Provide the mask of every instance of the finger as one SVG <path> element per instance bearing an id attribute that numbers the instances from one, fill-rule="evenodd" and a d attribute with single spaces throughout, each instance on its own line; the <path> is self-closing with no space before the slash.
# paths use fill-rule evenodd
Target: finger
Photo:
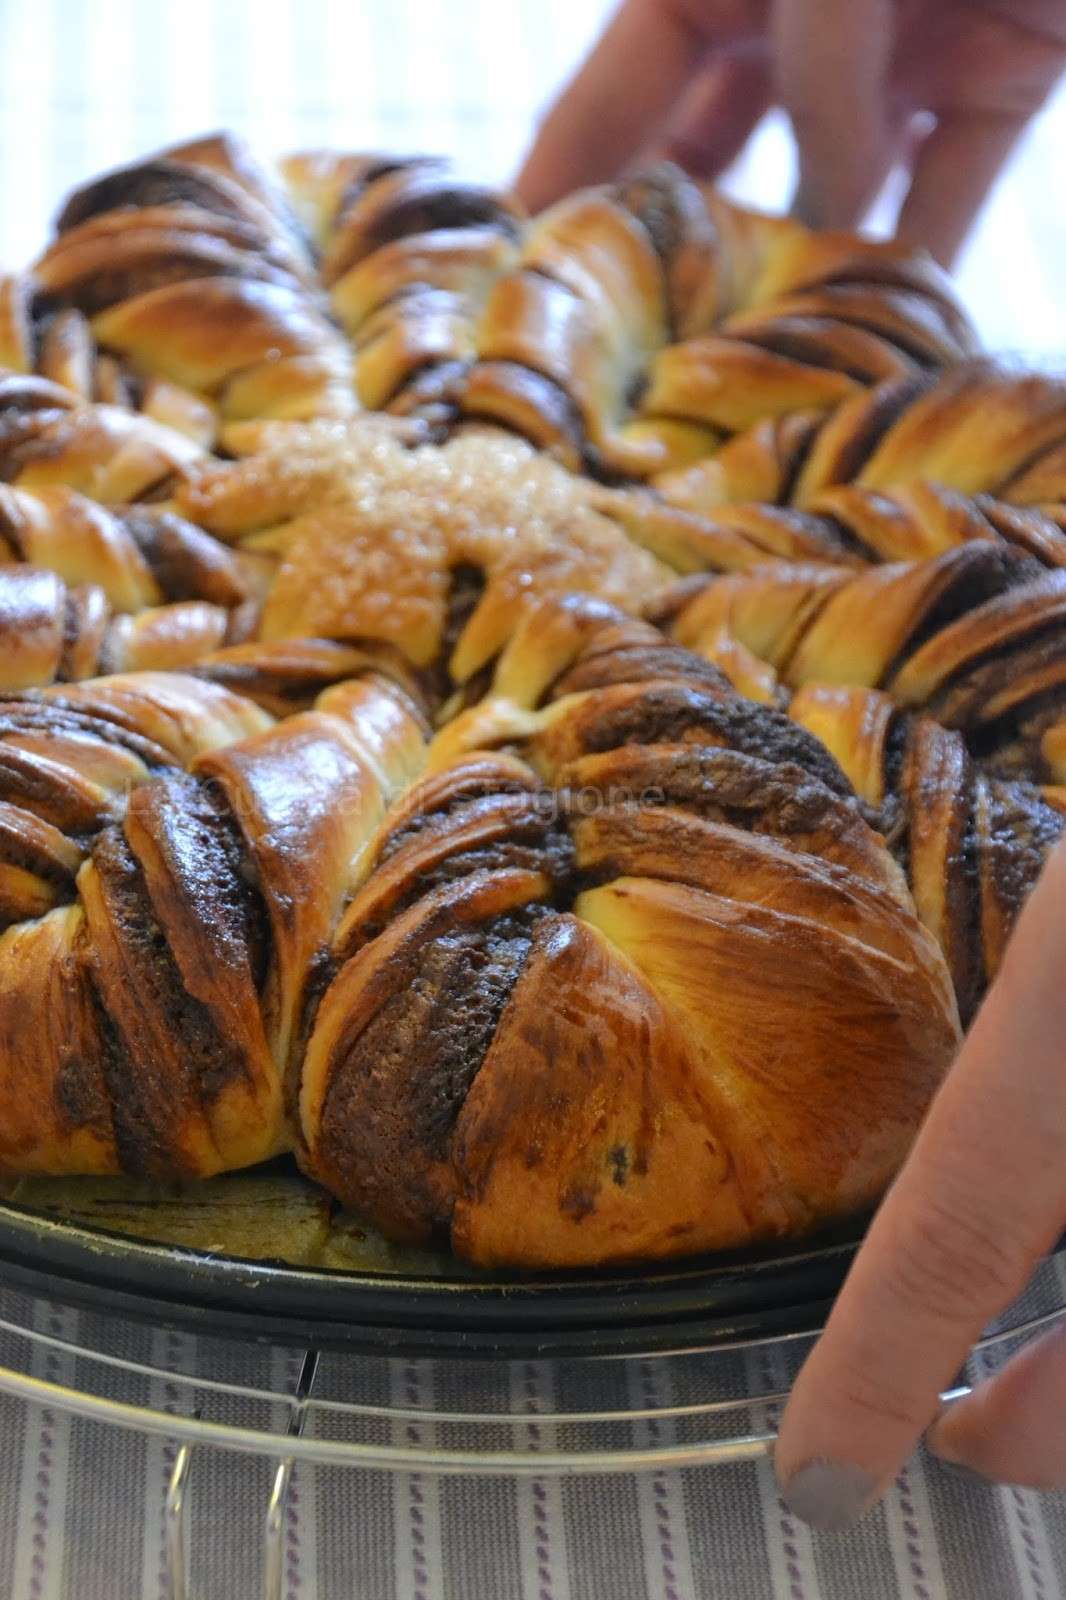
<path id="1" fill-rule="evenodd" d="M 701 180 L 712 180 L 728 169 L 771 104 L 771 77 L 767 57 L 751 54 L 740 57 L 722 57 L 699 75 L 690 88 L 661 145 L 648 152 L 649 159 L 668 159 Z"/>
<path id="2" fill-rule="evenodd" d="M 893 141 L 887 113 L 887 85 L 891 56 L 893 15 L 892 0 L 774 0 L 771 31 L 779 96 L 792 122 L 799 157 L 799 179 L 793 211 L 810 226 L 843 227 L 860 219 L 879 189 L 891 162 Z"/>
<path id="3" fill-rule="evenodd" d="M 951 266 L 977 214 L 1025 128 L 1028 118 L 1020 113 L 973 110 L 953 110 L 940 115 L 935 128 L 922 143 L 916 155 L 909 191 L 900 212 L 897 230 L 901 237 L 930 250 L 946 266 Z"/>
<path id="4" fill-rule="evenodd" d="M 994 1481 L 1045 1490 L 1066 1488 L 1066 1430 L 1062 1427 L 1066 1408 L 1066 1324 L 1014 1357 L 998 1375 L 977 1387 L 971 1396 L 950 1406 L 928 1434 L 927 1443 L 934 1454 Z"/>
<path id="5" fill-rule="evenodd" d="M 515 187 L 522 201 L 535 212 L 574 188 L 614 177 L 662 124 L 700 64 L 708 41 L 684 8 L 651 0 L 625 0 L 579 71 L 550 110 L 523 165 Z"/>
<path id="6" fill-rule="evenodd" d="M 1016 1297 L 1037 1261 L 1054 1243 L 1066 1212 L 1066 1071 L 1066 848 L 1058 848 L 1022 914 L 1001 973 L 927 1118 L 911 1156 L 873 1223 L 821 1338 L 804 1366 L 786 1410 L 775 1456 L 783 1491 L 797 1514 L 821 1526 L 842 1526 L 859 1514 L 893 1477 L 937 1412 L 938 1400 L 986 1324 Z"/>

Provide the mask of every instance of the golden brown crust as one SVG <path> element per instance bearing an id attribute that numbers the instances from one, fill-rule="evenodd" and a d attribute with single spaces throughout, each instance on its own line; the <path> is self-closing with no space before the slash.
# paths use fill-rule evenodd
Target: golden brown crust
<path id="1" fill-rule="evenodd" d="M 708 582 L 683 598 L 671 627 L 680 642 L 700 650 L 703 639 L 715 640 L 723 629 L 775 668 L 789 685 L 831 683 L 884 688 L 903 704 L 927 708 L 951 726 L 975 734 L 992 733 L 1003 722 L 1022 720 L 1062 683 L 1066 633 L 1062 569 L 1044 570 L 1033 558 L 998 540 L 977 539 L 927 561 L 877 566 L 859 574 L 828 566 L 800 568 L 778 564 Z"/>
<path id="2" fill-rule="evenodd" d="M 208 136 L 103 177 L 73 195 L 37 267 L 0 290 L 0 837 L 0 1169 L 196 1177 L 293 1149 L 307 1170 L 397 1238 L 446 1238 L 472 1260 L 538 1268 L 645 1259 L 796 1233 L 873 1203 L 899 1163 L 1042 863 L 1066 823 L 1066 390 L 973 358 L 973 335 L 942 274 L 923 256 L 739 209 L 667 166 L 570 197 L 537 219 L 432 160 L 310 153 L 267 173 L 226 136 Z M 26 1015 L 45 1016 L 32 1057 L 16 1031 Z"/>
<path id="3" fill-rule="evenodd" d="M 0 705 L 0 905 L 6 961 L 0 977 L 0 1032 L 47 1007 L 47 1031 L 32 1069 L 13 1044 L 2 1087 L 16 1098 L 0 1148 L 0 1166 L 11 1171 L 122 1171 L 165 1179 L 199 1176 L 260 1161 L 291 1145 L 283 1092 L 310 984 L 386 799 L 418 770 L 425 726 L 400 689 L 368 677 L 314 710 L 274 726 L 263 711 L 213 683 L 145 672 L 9 698 Z M 37 1084 L 35 1109 L 18 1109 L 29 1082 Z"/>
<path id="4" fill-rule="evenodd" d="M 777 712 L 742 701 L 694 656 L 663 646 L 655 631 L 587 602 L 530 614 L 499 663 L 490 703 L 527 760 L 461 747 L 486 729 L 484 710 L 444 731 L 427 780 L 387 817 L 373 844 L 366 877 L 334 941 L 339 969 L 321 1003 L 304 1062 L 300 1105 L 307 1169 L 395 1236 L 422 1240 L 448 1232 L 454 1247 L 484 1264 L 575 1265 L 679 1253 L 789 1232 L 868 1202 L 899 1158 L 956 1040 L 955 999 L 936 943 L 920 926 L 897 868 L 823 746 Z M 766 949 L 778 950 L 773 1007 L 763 992 Z M 832 1034 L 842 987 L 847 1032 Z M 534 669 L 537 640 L 544 639 L 550 666 Z"/>

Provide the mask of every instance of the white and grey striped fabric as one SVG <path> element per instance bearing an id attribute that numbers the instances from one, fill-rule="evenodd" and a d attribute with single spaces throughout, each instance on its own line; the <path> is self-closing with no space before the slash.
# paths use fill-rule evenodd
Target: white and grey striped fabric
<path id="1" fill-rule="evenodd" d="M 0 264 L 16 267 L 38 250 L 61 192 L 87 175 L 176 138 L 227 125 L 267 153 L 316 144 L 451 152 L 470 173 L 497 180 L 514 170 L 539 107 L 596 33 L 611 0 L 48 0 L 0 0 Z M 1066 1594 L 1066 1500 L 978 1487 L 916 1462 L 859 1533 L 818 1539 L 790 1520 L 776 1497 L 768 1464 L 600 1480 L 474 1481 L 297 1469 L 286 1535 L 285 1600 L 995 1600 L 1052 1600 Z M 0 1398 L 0 1600 L 166 1600 L 163 1501 L 175 1446 Z M 1066 348 L 1066 301 L 1056 286 L 1066 247 L 1066 212 L 1047 203 L 1058 192 L 1066 130 L 1066 97 L 1059 95 L 1031 134 L 989 207 L 962 269 L 962 287 L 992 348 L 1054 357 Z M 198 1453 L 190 1488 L 193 1600 L 245 1600 L 260 1592 L 259 1532 L 271 1478 L 266 1461 Z M 295 1382 L 297 1357 L 81 1316 L 0 1288 L 0 1319 L 136 1360 L 284 1390 Z M 525 1363 L 506 1370 L 507 1407 L 520 1416 L 524 1448 L 544 1438 L 537 1414 L 584 1403 L 593 1381 L 604 1405 L 654 1406 L 670 1398 L 706 1398 L 706 1380 L 681 1362 L 600 1366 L 597 1371 Z M 472 1389 L 490 1377 L 474 1367 L 354 1362 L 333 1364 L 330 1380 L 346 1398 L 420 1406 L 470 1403 Z M 778 204 L 788 189 L 791 156 L 779 125 L 769 124 L 730 182 L 735 192 L 763 204 Z M 743 1355 L 720 1380 L 736 1392 L 768 1392 L 788 1380 L 785 1355 L 772 1349 Z M 88 1364 L 42 1347 L 32 1359 L 35 1374 L 65 1384 L 90 1382 Z M 178 1389 L 131 1374 L 116 1387 L 128 1399 L 180 1409 Z M 666 1423 L 608 1428 L 604 1444 L 666 1442 Z M 0 1366 L 23 1366 L 25 1341 L 0 1329 Z M 424 1443 L 430 1425 L 375 1423 L 367 1437 L 412 1433 Z M 775 1422 L 773 1406 L 754 1406 L 740 1425 L 757 1431 Z M 229 1419 L 263 1422 L 251 1401 Z"/>
<path id="2" fill-rule="evenodd" d="M 850 1535 L 815 1536 L 789 1516 L 776 1494 L 769 1462 L 596 1478 L 474 1479 L 296 1466 L 284 1534 L 284 1600 L 1059 1600 L 1066 1595 L 1066 1498 L 979 1485 L 919 1457 L 901 1474 L 882 1504 Z M 377 1407 L 508 1414 L 505 1437 L 487 1425 L 312 1414 L 309 1433 L 376 1444 L 534 1450 L 643 1447 L 773 1429 L 779 1410 L 773 1402 L 746 1405 L 717 1424 L 707 1417 L 602 1423 L 585 1432 L 539 1420 L 552 1411 L 625 1411 L 783 1391 L 798 1360 L 782 1345 L 770 1345 L 712 1358 L 503 1364 L 324 1357 L 316 1395 Z M 164 1506 L 176 1445 L 0 1397 L 0 1595 L 6 1600 L 168 1600 Z M 268 1401 L 214 1395 L 130 1372 L 104 1376 L 88 1359 L 30 1343 L 9 1330 L 14 1325 L 145 1365 L 283 1394 L 295 1390 L 301 1355 L 121 1323 L 0 1290 L 0 1366 L 111 1395 L 137 1404 L 257 1428 L 284 1428 L 285 1415 Z M 262 1578 L 262 1532 L 273 1472 L 267 1460 L 195 1448 L 189 1482 L 190 1593 L 194 1600 L 260 1600 Z M 1066 1270 L 1056 1265 L 1022 1309 L 1030 1312 L 1066 1298 Z"/>

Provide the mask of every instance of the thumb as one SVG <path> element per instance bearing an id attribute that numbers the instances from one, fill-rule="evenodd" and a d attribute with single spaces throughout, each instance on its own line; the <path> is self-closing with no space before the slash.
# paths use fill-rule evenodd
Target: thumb
<path id="1" fill-rule="evenodd" d="M 931 1429 L 926 1440 L 931 1452 L 952 1464 L 962 1466 L 990 1480 L 1046 1490 L 1066 1488 L 1066 1430 L 1062 1427 L 1066 1408 L 1066 1323 L 1015 1356 L 1000 1373 L 975 1389 L 971 1395 L 949 1407 Z"/>

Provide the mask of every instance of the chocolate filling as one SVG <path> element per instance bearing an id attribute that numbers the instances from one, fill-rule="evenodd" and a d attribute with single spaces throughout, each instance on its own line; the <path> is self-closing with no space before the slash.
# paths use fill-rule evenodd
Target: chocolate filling
<path id="1" fill-rule="evenodd" d="M 46 698 L 38 689 L 13 692 L 0 700 L 0 741 L 7 733 L 66 734 L 79 735 L 97 740 L 103 739 L 136 755 L 151 770 L 176 766 L 173 757 L 162 747 L 127 724 L 118 709 L 110 707 L 95 707 L 86 703 L 71 703 L 61 694 L 49 693 Z"/>
<path id="2" fill-rule="evenodd" d="M 932 390 L 937 376 L 931 373 L 897 381 L 891 380 L 877 386 L 867 397 L 857 424 L 844 442 L 838 446 L 830 482 L 845 483 L 853 481 L 894 426 L 917 400 Z M 789 488 L 790 496 L 795 482 Z"/>
<path id="3" fill-rule="evenodd" d="M 791 502 L 801 474 L 807 463 L 825 420 L 821 415 L 805 417 L 799 415 L 779 419 L 775 424 L 775 442 L 781 469 L 779 504 L 786 505 Z"/>
<path id="4" fill-rule="evenodd" d="M 949 947 L 945 951 L 955 984 L 959 1013 L 965 1027 L 974 1015 L 984 991 L 981 897 L 978 854 L 979 845 L 973 796 L 974 776 L 971 771 L 966 788 L 964 830 L 958 854 L 947 861 L 949 880 L 947 896 L 951 931 Z"/>
<path id="5" fill-rule="evenodd" d="M 441 652 L 445 665 L 449 662 L 459 640 L 482 598 L 486 584 L 485 574 L 482 569 L 468 563 L 459 563 L 450 570 L 445 622 L 442 637 Z"/>
<path id="6" fill-rule="evenodd" d="M 993 885 L 996 899 L 1013 922 L 1036 884 L 1048 855 L 1066 830 L 1066 817 L 1046 803 L 1033 785 L 1021 782 L 992 781 L 987 784 L 988 817 L 978 841 L 984 867 Z"/>
<path id="7" fill-rule="evenodd" d="M 584 419 L 573 399 L 553 380 L 541 372 L 508 359 L 477 362 L 471 370 L 472 390 L 469 384 L 462 397 L 463 413 L 470 418 L 482 417 L 496 424 L 502 415 L 509 429 L 529 438 L 533 444 L 539 445 L 543 442 L 535 429 L 525 426 L 526 414 L 532 412 L 542 419 L 549 433 L 591 458 L 585 443 Z M 498 408 L 478 404 L 478 380 L 497 378 L 505 398 L 503 405 Z M 510 395 L 516 399 L 521 409 L 516 411 L 505 403 Z"/>
<path id="8" fill-rule="evenodd" d="M 497 872 L 514 869 L 543 873 L 554 886 L 553 902 L 563 905 L 571 891 L 574 877 L 574 846 L 568 831 L 549 814 L 540 812 L 532 804 L 526 818 L 512 820 L 507 837 L 464 849 L 459 838 L 455 852 L 443 854 L 435 863 L 414 874 L 396 898 L 388 903 L 380 920 L 368 919 L 359 926 L 359 945 L 377 936 L 387 924 L 434 889 L 481 872 Z M 453 809 L 448 815 L 461 825 L 464 815 L 478 807 L 478 801 Z M 542 791 L 545 801 L 555 802 L 549 791 Z M 446 822 L 442 828 L 439 819 L 437 825 L 446 836 Z"/>
<path id="9" fill-rule="evenodd" d="M 36 813 L 26 813 L 27 830 L 19 826 L 19 818 L 6 811 L 0 815 L 0 861 L 22 869 L 63 890 L 67 899 L 73 898 L 74 879 L 77 868 L 71 868 L 51 853 L 36 836 Z"/>
<path id="10" fill-rule="evenodd" d="M 975 541 L 937 559 L 949 570 L 943 588 L 889 665 L 882 681 L 889 682 L 907 660 L 944 629 L 984 604 L 1011 590 L 1046 576 L 1046 571 L 1038 562 L 1009 548 L 982 541 Z"/>
<path id="11" fill-rule="evenodd" d="M 69 197 L 56 222 L 57 233 L 62 234 L 90 218 L 121 208 L 144 208 L 172 205 L 187 205 L 246 220 L 243 209 L 211 175 L 196 168 L 160 158 L 119 169 L 81 187 Z"/>
<path id="12" fill-rule="evenodd" d="M 673 258 L 686 241 L 689 230 L 684 200 L 689 199 L 689 216 L 696 205 L 702 210 L 702 200 L 697 189 L 675 169 L 659 164 L 616 186 L 614 196 L 644 227 L 663 266 L 668 269 Z"/>
<path id="13" fill-rule="evenodd" d="M 836 794 L 850 797 L 853 792 L 845 776 L 823 744 L 781 712 L 731 694 L 718 696 L 677 684 L 653 684 L 638 699 L 620 707 L 608 709 L 587 732 L 584 747 L 590 753 L 605 752 L 627 744 L 696 743 L 704 730 L 729 748 L 771 762 L 791 762 L 803 768 Z"/>
<path id="14" fill-rule="evenodd" d="M 55 425 L 64 423 L 68 415 L 65 411 L 36 410 L 26 415 L 12 413 L 0 415 L 0 481 L 11 482 L 16 479 L 26 466 L 36 459 L 58 453 L 59 447 L 50 436 L 50 429 Z"/>
<path id="15" fill-rule="evenodd" d="M 568 835 L 549 834 L 543 845 L 509 840 L 447 856 L 432 868 L 418 875 L 401 895 L 390 905 L 380 921 L 368 920 L 360 927 L 360 945 L 375 938 L 400 914 L 435 889 L 480 872 L 496 872 L 515 868 L 544 873 L 558 883 L 569 882 L 573 876 L 573 846 Z"/>
<path id="16" fill-rule="evenodd" d="M 58 1066 L 53 1083 L 53 1096 L 58 1119 L 62 1125 L 78 1129 L 89 1128 L 105 1137 L 112 1133 L 112 1120 L 110 1103 L 104 1090 L 102 1077 L 98 1075 L 99 1059 L 89 1064 L 72 1049 L 66 1048 Z"/>
<path id="17" fill-rule="evenodd" d="M 64 285 L 60 293 L 40 297 L 36 305 L 40 314 L 59 305 L 74 305 L 88 316 L 93 316 L 127 300 L 179 282 L 238 277 L 292 285 L 295 281 L 290 273 L 266 263 L 258 256 L 239 252 L 220 244 L 200 251 L 190 247 L 182 249 L 161 244 L 155 259 L 142 255 L 125 268 L 116 264 L 105 270 L 92 270 Z"/>
<path id="18" fill-rule="evenodd" d="M 105 1054 L 104 1071 L 123 1168 L 133 1175 L 167 1177 L 181 1171 L 181 1157 L 170 1136 L 177 1123 L 213 1101 L 231 1080 L 244 1074 L 241 1048 L 220 1031 L 209 1009 L 186 990 L 163 929 L 158 924 L 141 869 L 120 829 L 113 826 L 100 835 L 92 853 L 114 934 L 124 947 L 120 994 L 116 974 L 96 974 L 96 988 L 104 1018 Z M 169 1048 L 161 1049 L 159 1029 L 144 1025 L 142 1018 L 164 1019 Z M 213 916 L 225 900 L 220 893 L 204 914 Z"/>
<path id="19" fill-rule="evenodd" d="M 58 676 L 64 679 L 68 677 L 68 669 L 72 654 L 81 637 L 84 621 L 85 608 L 83 595 L 68 588 L 64 594 L 63 609 L 63 633 Z"/>
<path id="20" fill-rule="evenodd" d="M 378 855 L 378 864 L 386 861 L 414 837 L 445 819 L 461 815 L 471 803 L 483 798 L 538 790 L 534 778 L 527 783 L 517 776 L 505 777 L 493 771 L 485 773 L 472 773 L 469 779 L 450 789 L 436 802 L 431 801 L 407 818 L 386 836 Z"/>
<path id="21" fill-rule="evenodd" d="M 825 515 L 819 519 L 829 529 L 843 551 L 873 565 L 882 564 L 885 558 L 881 553 L 865 542 L 858 531 L 834 515 Z"/>
<path id="22" fill-rule="evenodd" d="M 442 158 L 428 157 L 396 157 L 383 156 L 369 159 L 356 176 L 352 178 L 344 190 L 338 203 L 333 218 L 334 230 L 341 225 L 374 183 L 381 179 L 403 171 L 421 168 L 428 170 L 438 169 L 446 165 Z"/>
<path id="23" fill-rule="evenodd" d="M 1064 657 L 1063 627 L 1061 622 L 1052 620 L 1029 634 L 962 662 L 943 682 L 928 702 L 930 711 L 948 726 L 965 729 L 980 718 L 988 700 L 1007 686 L 1046 670 L 1049 681 L 1054 684 Z M 1000 728 L 1017 727 L 1044 692 L 1034 686 L 1031 700 L 1018 699 L 1010 713 L 999 719 Z M 1061 703 L 1061 690 L 1056 686 L 1049 693 Z"/>
<path id="24" fill-rule="evenodd" d="M 342 1038 L 334 1051 L 332 1076 L 323 1113 L 318 1151 L 331 1174 L 342 1175 L 343 1197 L 393 1237 L 425 1241 L 448 1226 L 454 1200 L 454 1181 L 447 1167 L 455 1121 L 492 1042 L 502 1012 L 529 953 L 533 927 L 545 908 L 532 907 L 481 926 L 458 928 L 423 945 L 385 1003 L 356 1038 Z"/>
<path id="25" fill-rule="evenodd" d="M 897 863 L 906 870 L 908 855 L 908 812 L 902 792 L 903 775 L 912 718 L 896 710 L 892 717 L 884 740 L 882 762 L 884 798 L 878 811 L 869 819 L 874 827 L 881 832 Z"/>
<path id="26" fill-rule="evenodd" d="M 872 312 L 864 313 L 850 297 L 857 291 L 861 292 L 864 286 L 860 284 L 829 282 L 818 286 L 817 293 L 824 302 L 827 316 L 834 321 L 874 335 L 892 344 L 904 354 L 924 368 L 939 368 L 943 363 L 944 357 L 938 342 L 931 343 L 920 320 L 913 331 L 887 318 L 881 320 Z M 962 353 L 970 345 L 949 325 L 956 319 L 943 315 L 943 326 L 951 343 Z M 885 290 L 879 286 L 872 290 L 875 305 L 880 302 Z M 899 290 L 900 294 L 916 296 L 915 290 Z M 933 301 L 939 311 L 943 309 L 939 301 Z"/>
<path id="27" fill-rule="evenodd" d="M 1010 779 L 1052 781 L 1044 763 L 1041 742 L 1048 728 L 1058 723 L 1063 718 L 1063 699 L 1061 687 L 1042 693 L 992 722 L 986 722 L 966 732 L 967 744 L 974 758 L 987 773 Z"/>
<path id="28" fill-rule="evenodd" d="M 942 908 L 941 945 L 954 983 L 960 1014 L 965 1025 L 975 1012 L 983 987 L 981 915 L 974 794 L 976 773 L 966 755 L 948 808 L 938 808 L 938 821 L 949 837 L 937 841 L 937 849 L 921 851 L 925 862 L 938 862 Z M 925 813 L 930 793 L 939 798 L 947 780 L 947 761 L 937 747 L 944 738 L 954 742 L 953 749 L 964 749 L 959 735 L 947 735 L 923 719 L 910 719 L 904 758 L 901 768 L 899 798 L 908 820 L 897 853 L 913 891 L 921 889 L 916 862 L 916 817 Z"/>
<path id="29" fill-rule="evenodd" d="M 639 776 L 648 782 L 640 797 L 640 804 L 678 806 L 708 820 L 724 822 L 740 829 L 775 836 L 807 835 L 839 830 L 841 823 L 851 826 L 859 812 L 855 802 L 832 791 L 802 767 L 788 763 L 771 763 L 731 749 L 695 749 L 670 753 L 666 760 L 650 760 Z"/>
<path id="30" fill-rule="evenodd" d="M 202 599 L 225 608 L 237 606 L 248 597 L 248 589 L 233 554 L 226 546 L 193 524 L 170 512 L 150 512 L 132 507 L 116 513 L 136 544 L 168 600 Z"/>
<path id="31" fill-rule="evenodd" d="M 846 353 L 846 340 L 834 338 L 834 324 L 828 319 L 785 317 L 765 328 L 745 330 L 738 339 L 738 343 L 760 349 L 807 366 L 813 366 L 842 373 L 865 385 L 875 382 L 884 369 L 871 362 L 863 363 Z M 871 335 L 887 343 L 883 335 Z"/>
<path id="32" fill-rule="evenodd" d="M 455 229 L 485 225 L 497 228 L 512 238 L 518 238 L 517 220 L 491 189 L 460 183 L 445 174 L 432 176 L 435 187 L 417 186 L 408 195 L 401 194 L 366 227 L 361 252 L 363 257 L 398 239 L 439 229 Z"/>
<path id="33" fill-rule="evenodd" d="M 45 764 L 32 754 L 5 744 L 0 738 L 0 799 L 21 807 L 75 839 L 84 842 L 114 816 L 121 799 L 84 786 L 71 774 L 60 766 Z"/>
<path id="34" fill-rule="evenodd" d="M 718 581 L 719 574 L 696 573 L 672 583 L 666 591 L 641 612 L 642 616 L 653 625 L 664 630 L 671 629 L 688 605 L 714 582 Z"/>
<path id="35" fill-rule="evenodd" d="M 435 427 L 446 418 L 453 416 L 460 399 L 463 385 L 471 363 L 464 360 L 426 361 L 407 371 L 399 387 L 388 400 L 384 409 L 394 415 L 416 417 L 431 427 Z"/>
<path id="36" fill-rule="evenodd" d="M 181 810 L 186 829 L 198 853 L 198 883 L 189 888 L 211 903 L 209 913 L 216 928 L 224 929 L 226 942 L 246 958 L 254 988 L 261 993 L 268 977 L 272 952 L 271 924 L 261 892 L 257 868 L 235 817 L 230 811 L 223 791 L 217 791 L 212 781 L 178 776 L 167 780 L 171 794 L 181 794 Z"/>
<path id="37" fill-rule="evenodd" d="M 723 673 L 707 660 L 681 647 L 663 641 L 659 643 L 639 643 L 597 653 L 582 659 L 551 686 L 547 699 L 556 699 L 571 693 L 604 687 L 614 684 L 650 681 L 677 682 L 725 693 L 730 687 Z"/>

